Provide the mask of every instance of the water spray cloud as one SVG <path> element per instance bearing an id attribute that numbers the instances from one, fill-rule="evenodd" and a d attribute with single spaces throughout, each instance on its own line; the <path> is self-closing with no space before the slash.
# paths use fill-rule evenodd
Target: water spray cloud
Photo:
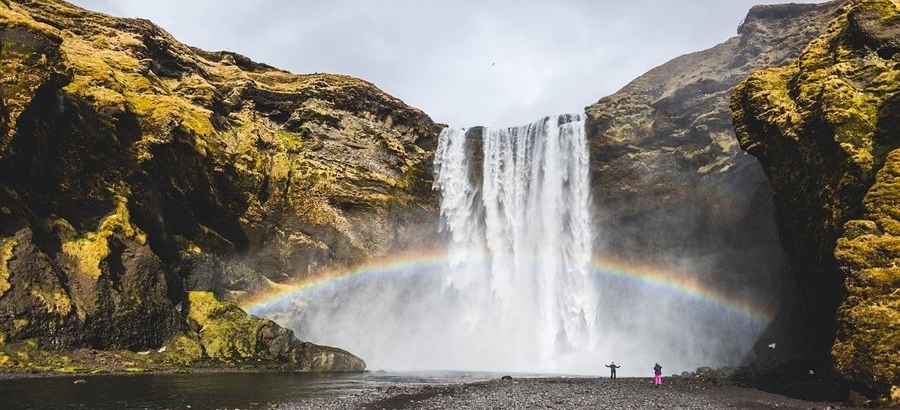
<path id="1" fill-rule="evenodd" d="M 709 285 L 697 271 L 592 256 L 591 199 L 583 115 L 550 116 L 528 126 L 481 130 L 482 164 L 471 160 L 470 134 L 464 129 L 444 129 L 435 156 L 435 187 L 442 192 L 441 217 L 449 238 L 445 250 L 395 255 L 356 266 L 313 274 L 297 284 L 242 302 L 250 313 L 271 318 L 293 329 L 304 340 L 343 347 L 363 357 L 373 369 L 410 370 L 476 370 L 581 374 L 597 374 L 611 358 L 622 364 L 621 375 L 642 375 L 641 366 L 663 361 L 668 370 L 692 370 L 700 365 L 736 364 L 744 357 L 771 316 L 769 312 L 742 298 L 739 292 L 728 292 Z"/>

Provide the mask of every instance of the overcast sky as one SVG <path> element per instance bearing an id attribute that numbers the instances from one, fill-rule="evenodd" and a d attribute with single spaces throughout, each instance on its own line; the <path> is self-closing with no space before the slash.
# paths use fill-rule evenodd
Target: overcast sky
<path id="1" fill-rule="evenodd" d="M 528 123 L 550 114 L 582 112 L 584 107 L 612 93 L 646 71 L 680 55 L 708 48 L 733 36 L 750 7 L 767 0 L 444 0 L 319 0 L 315 1 L 249 0 L 73 0 L 78 6 L 118 16 L 148 18 L 183 42 L 209 51 L 229 50 L 270 65 L 296 73 L 322 72 L 348 74 L 371 82 L 388 93 L 428 113 L 435 121 L 463 127 L 475 125 L 506 126 Z M 805 3 L 820 3 L 816 0 L 793 1 Z"/>

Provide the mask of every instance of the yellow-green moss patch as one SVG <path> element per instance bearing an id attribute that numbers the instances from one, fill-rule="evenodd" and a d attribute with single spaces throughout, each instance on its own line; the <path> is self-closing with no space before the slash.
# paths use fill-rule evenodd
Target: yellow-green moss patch
<path id="1" fill-rule="evenodd" d="M 275 137 L 284 151 L 294 153 L 300 152 L 304 146 L 301 135 L 297 133 L 284 131 L 276 129 L 275 132 Z"/>
<path id="2" fill-rule="evenodd" d="M 127 367 L 123 370 L 126 372 L 133 373 L 141 373 L 150 371 L 150 370 L 145 368 L 139 367 Z"/>
<path id="3" fill-rule="evenodd" d="M 744 83 L 738 86 L 750 90 L 754 105 L 767 107 L 767 111 L 763 113 L 772 124 L 776 125 L 783 135 L 794 139 L 798 138 L 797 129 L 802 122 L 802 118 L 794 100 L 789 93 L 788 84 L 791 78 L 796 72 L 796 66 L 787 66 L 778 68 L 774 68 L 753 72 Z"/>
<path id="4" fill-rule="evenodd" d="M 189 319 L 200 325 L 199 333 L 201 342 L 208 357 L 228 363 L 235 363 L 254 358 L 258 356 L 257 334 L 261 327 L 269 323 L 269 321 L 250 316 L 232 302 L 220 301 L 210 292 L 188 291 Z"/>
<path id="5" fill-rule="evenodd" d="M 101 273 L 100 263 L 108 257 L 110 253 L 108 238 L 117 233 L 134 240 L 140 244 L 146 244 L 146 236 L 132 225 L 127 207 L 127 200 L 123 197 L 117 197 L 116 209 L 100 223 L 96 232 L 88 232 L 78 238 L 64 242 L 62 246 L 63 252 L 74 260 L 76 271 L 96 279 L 100 277 Z"/>
<path id="6" fill-rule="evenodd" d="M 202 344 L 197 338 L 184 333 L 181 333 L 173 337 L 167 345 L 169 346 L 163 359 L 165 363 L 181 367 L 189 366 L 201 360 L 205 354 Z"/>
<path id="7" fill-rule="evenodd" d="M 11 271 L 9 267 L 9 262 L 13 259 L 15 247 L 17 246 L 17 241 L 12 238 L 1 241 L 0 244 L 0 298 L 11 288 L 10 277 Z"/>
<path id="8" fill-rule="evenodd" d="M 29 289 L 30 295 L 42 303 L 47 313 L 54 314 L 60 316 L 65 316 L 69 314 L 74 307 L 73 302 L 67 293 L 60 287 L 54 287 L 47 289 L 47 284 L 32 284 Z"/>

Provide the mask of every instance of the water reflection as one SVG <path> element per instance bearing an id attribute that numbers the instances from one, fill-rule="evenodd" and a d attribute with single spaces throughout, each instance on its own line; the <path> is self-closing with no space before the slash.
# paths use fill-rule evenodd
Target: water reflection
<path id="1" fill-rule="evenodd" d="M 269 409 L 323 396 L 336 397 L 353 395 L 390 386 L 478 381 L 496 378 L 494 374 L 457 372 L 395 373 L 365 372 L 356 374 L 254 373 L 145 374 L 122 375 L 78 376 L 0 380 L 0 409 L 8 410 L 23 409 L 203 409 L 225 408 L 232 409 Z"/>

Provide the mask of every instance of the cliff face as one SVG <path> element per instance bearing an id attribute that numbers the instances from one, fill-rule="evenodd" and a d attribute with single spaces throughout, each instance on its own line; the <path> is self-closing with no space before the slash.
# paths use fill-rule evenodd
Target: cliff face
<path id="1" fill-rule="evenodd" d="M 772 189 L 758 161 L 740 149 L 733 129 L 729 103 L 732 89 L 756 69 L 785 64 L 799 55 L 804 46 L 817 37 L 846 1 L 836 1 L 819 4 L 794 4 L 753 7 L 738 28 L 739 35 L 710 49 L 682 56 L 644 74 L 617 92 L 587 107 L 592 180 L 601 244 L 609 252 L 642 259 L 657 258 L 661 264 L 688 261 L 700 279 L 710 285 L 747 292 L 747 296 L 772 311 L 790 310 L 797 301 L 797 284 L 782 274 L 787 264 L 773 216 Z M 757 353 L 769 353 L 766 345 L 777 340 L 779 355 L 803 354 L 809 348 L 780 316 L 758 341 Z"/>
<path id="2" fill-rule="evenodd" d="M 791 273 L 799 285 L 797 310 L 785 312 L 790 323 L 806 323 L 809 339 L 817 354 L 832 358 L 835 371 L 841 376 L 857 384 L 861 392 L 879 397 L 883 403 L 900 404 L 900 271 L 897 267 L 900 257 L 897 175 L 900 164 L 900 63 L 900 15 L 897 2 L 886 0 L 856 0 L 844 7 L 823 34 L 805 48 L 799 57 L 785 66 L 758 71 L 736 88 L 732 101 L 735 126 L 742 147 L 759 159 L 774 188 L 776 214 L 782 240 L 791 262 Z"/>
<path id="3" fill-rule="evenodd" d="M 317 267 L 352 262 L 393 249 L 426 243 L 437 219 L 436 202 L 431 189 L 431 158 L 439 127 L 420 111 L 355 78 L 325 74 L 293 75 L 228 52 L 208 52 L 184 46 L 149 21 L 113 18 L 52 0 L 0 2 L 0 289 L 0 345 L 32 340 L 41 348 L 145 349 L 190 340 L 201 357 L 216 357 L 199 318 L 214 318 L 231 308 L 212 309 L 210 315 L 195 315 L 200 304 L 188 291 L 208 291 L 224 299 L 302 275 Z M 299 368 L 317 368 L 310 359 L 320 352 L 282 333 L 286 330 L 251 319 L 245 329 L 253 347 L 218 359 L 235 362 L 291 357 Z M 361 369 L 362 362 L 349 356 L 329 363 L 353 362 L 341 369 Z"/>

